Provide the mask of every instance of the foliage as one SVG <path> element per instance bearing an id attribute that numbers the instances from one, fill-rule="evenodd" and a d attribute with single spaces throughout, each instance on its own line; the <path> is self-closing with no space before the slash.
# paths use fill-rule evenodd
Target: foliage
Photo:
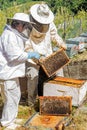
<path id="1" fill-rule="evenodd" d="M 1 10 L 6 9 L 11 6 L 22 4 L 28 2 L 33 1 L 31 0 L 0 0 L 0 8 Z"/>
<path id="2" fill-rule="evenodd" d="M 53 12 L 56 13 L 58 8 L 61 8 L 61 6 L 66 7 L 75 14 L 77 14 L 80 9 L 80 11 L 83 10 L 87 11 L 87 0 L 77 0 L 79 1 L 75 0 L 51 0 L 53 1 L 49 0 L 42 0 L 48 3 L 47 4 L 51 7 Z"/>
<path id="3" fill-rule="evenodd" d="M 61 6 L 66 7 L 75 14 L 77 14 L 80 9 L 80 11 L 83 10 L 87 11 L 87 0 L 77 0 L 79 1 L 75 0 L 42 0 L 45 2 L 49 5 L 54 13 L 55 15 L 56 13 L 58 8 L 61 8 Z M 34 1 L 38 1 L 36 0 L 0 0 L 0 7 L 1 9 L 5 9 L 11 6 L 16 5 L 22 4 L 27 2 Z M 37 0 L 39 1 L 41 0 Z"/>
<path id="4" fill-rule="evenodd" d="M 44 2 L 48 2 L 48 3 L 52 10 L 54 10 L 55 14 L 55 18 L 54 21 L 58 29 L 58 33 L 65 39 L 72 37 L 78 36 L 79 34 L 83 32 L 87 32 L 87 13 L 83 10 L 80 11 L 80 9 L 76 15 L 73 15 L 73 14 L 69 7 L 70 6 L 68 2 L 67 4 L 68 8 L 67 9 L 66 4 L 64 4 L 62 0 L 57 0 L 59 1 L 53 0 L 54 1 L 48 0 L 44 1 Z M 1 5 L 2 3 L 10 1 L 10 3 L 13 2 L 13 7 L 12 5 L 8 5 L 11 7 L 2 8 L 4 9 L 0 10 L 0 34 L 1 34 L 6 23 L 6 19 L 9 17 L 13 17 L 13 15 L 17 12 L 22 12 L 29 13 L 28 11 L 31 6 L 36 3 L 41 3 L 41 1 L 36 1 L 34 0 L 33 2 L 30 0 L 0 0 L 1 4 L 0 2 Z M 17 4 L 21 2 L 25 2 L 25 3 L 17 5 Z M 81 1 L 79 0 L 78 3 L 81 4 L 82 0 Z M 65 2 L 67 1 L 69 0 L 65 0 Z M 27 2 L 30 1 L 32 2 Z"/>
<path id="5" fill-rule="evenodd" d="M 67 39 L 71 37 L 75 37 L 82 33 L 83 32 L 87 32 L 87 13 L 83 10 L 78 12 L 78 14 L 74 15 L 76 16 L 70 15 L 69 10 L 66 9 L 68 8 L 63 9 L 65 8 L 61 9 L 63 11 L 58 10 L 58 11 L 55 16 L 55 23 L 58 29 L 59 34 L 65 39 Z M 64 13 L 65 10 L 66 13 Z"/>
<path id="6" fill-rule="evenodd" d="M 7 19 L 7 18 L 12 17 L 13 17 L 14 14 L 18 12 L 22 12 L 29 13 L 29 9 L 32 5 L 36 3 L 37 2 L 26 2 L 25 4 L 17 5 L 12 6 L 2 10 L 0 10 L 0 34 L 1 34 L 6 23 Z"/>

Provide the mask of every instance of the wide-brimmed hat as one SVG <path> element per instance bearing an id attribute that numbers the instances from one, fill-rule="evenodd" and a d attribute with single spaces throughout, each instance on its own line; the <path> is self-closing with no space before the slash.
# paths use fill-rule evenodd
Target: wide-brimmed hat
<path id="1" fill-rule="evenodd" d="M 32 6 L 29 11 L 32 17 L 37 21 L 42 24 L 49 24 L 54 20 L 54 16 L 52 12 L 49 8 L 47 4 L 36 4 Z"/>
<path id="2" fill-rule="evenodd" d="M 29 16 L 28 14 L 22 13 L 17 13 L 15 14 L 14 14 L 13 18 L 7 18 L 7 20 L 18 20 L 24 22 L 30 23 Z"/>

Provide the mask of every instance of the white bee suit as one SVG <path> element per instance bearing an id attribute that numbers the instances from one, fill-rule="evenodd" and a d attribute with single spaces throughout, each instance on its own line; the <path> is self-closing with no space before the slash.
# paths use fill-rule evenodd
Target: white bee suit
<path id="1" fill-rule="evenodd" d="M 46 57 L 53 53 L 52 46 L 51 42 L 52 43 L 53 42 L 57 44 L 59 46 L 61 46 L 63 43 L 64 45 L 64 43 L 61 37 L 57 34 L 57 30 L 54 23 L 53 22 L 49 25 L 49 29 L 48 32 L 44 33 L 42 33 L 38 32 L 35 28 L 33 28 L 31 33 L 30 36 L 29 40 L 26 42 L 26 47 L 25 49 L 29 51 L 35 51 L 39 53 L 43 56 Z M 35 77 L 35 75 L 33 69 L 34 71 L 33 66 L 27 64 L 27 67 L 26 74 L 28 78 L 28 95 L 29 95 L 28 97 L 31 102 L 33 101 L 35 96 L 29 93 L 30 91 L 32 89 L 32 94 L 33 92 L 35 95 L 35 91 L 37 90 L 36 86 L 37 88 L 37 81 L 35 85 L 35 82 L 36 78 L 39 72 L 35 71 L 37 72 L 36 75 Z M 60 73 L 56 75 L 60 75 L 63 76 L 63 69 L 62 69 L 57 73 Z M 33 62 L 29 60 L 29 62 L 30 62 L 34 63 Z M 34 77 L 33 75 L 34 73 Z M 33 90 L 32 88 L 34 88 Z M 31 98 L 32 96 L 32 100 Z"/>
<path id="2" fill-rule="evenodd" d="M 28 55 L 25 51 L 24 53 L 24 44 L 23 39 L 19 36 L 17 31 L 13 30 L 8 26 L 7 27 L 4 31 L 1 37 L 0 52 L 0 78 L 1 79 L 5 80 L 10 79 L 17 77 L 24 76 L 25 72 L 25 62 L 27 59 Z"/>
<path id="3" fill-rule="evenodd" d="M 0 51 L 0 79 L 3 80 L 4 87 L 2 88 L 4 96 L 4 106 L 2 114 L 1 123 L 4 126 L 6 126 L 16 118 L 18 111 L 18 106 L 20 99 L 21 94 L 20 92 L 20 88 L 19 81 L 18 77 L 21 77 L 25 75 L 25 61 L 26 61 L 28 56 L 26 52 L 24 52 L 24 40 L 18 32 L 10 27 L 11 26 L 6 26 L 6 27 L 2 35 L 1 34 Z"/>

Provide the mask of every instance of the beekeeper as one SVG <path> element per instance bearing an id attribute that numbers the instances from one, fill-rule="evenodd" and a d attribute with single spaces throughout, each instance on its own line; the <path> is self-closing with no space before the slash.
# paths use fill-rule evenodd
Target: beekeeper
<path id="1" fill-rule="evenodd" d="M 13 128 L 15 129 L 16 124 L 14 123 L 16 116 L 17 118 L 18 110 L 18 106 L 20 99 L 21 94 L 20 89 L 19 81 L 19 77 L 23 77 L 25 74 L 25 63 L 27 60 L 28 59 L 35 58 L 39 59 L 40 57 L 40 55 L 36 52 L 26 52 L 24 51 L 25 43 L 27 39 L 23 34 L 22 36 L 22 32 L 27 28 L 30 21 L 29 20 L 29 15 L 24 13 L 16 13 L 13 17 L 12 19 L 9 19 L 10 23 L 8 26 L 8 24 L 6 25 L 4 30 L 1 36 L 0 45 L 0 80 L 3 84 L 4 85 L 2 88 L 2 92 L 4 95 L 4 106 L 2 114 L 2 119 L 1 117 L 0 122 L 2 126 L 6 126 L 11 127 L 11 125 L 13 130 Z"/>
<path id="2" fill-rule="evenodd" d="M 43 4 L 43 3 L 41 4 L 36 4 L 31 7 L 29 11 L 30 15 L 29 13 L 30 21 L 35 23 L 33 24 L 32 25 L 32 30 L 29 39 L 26 43 L 26 50 L 33 52 L 33 51 L 37 51 L 43 58 L 48 56 L 53 53 L 52 46 L 51 42 L 52 43 L 53 42 L 57 44 L 57 46 L 62 47 L 64 49 L 66 49 L 66 46 L 64 42 L 61 37 L 57 34 L 57 30 L 55 24 L 53 23 L 54 17 L 53 13 L 52 12 L 49 8 L 47 4 Z M 43 83 L 47 78 L 44 72 L 41 71 L 44 71 L 40 69 L 40 72 L 38 65 L 34 65 L 36 64 L 32 61 L 28 61 L 30 62 L 27 62 L 27 66 L 26 75 L 28 78 L 28 104 L 30 105 L 35 103 L 35 98 L 37 95 L 37 89 L 40 97 L 41 96 L 43 92 L 43 87 L 42 89 Z M 63 76 L 63 70 L 60 70 L 57 75 L 59 75 Z M 38 84 L 38 89 L 37 87 Z M 38 78 L 39 76 L 39 80 Z"/>

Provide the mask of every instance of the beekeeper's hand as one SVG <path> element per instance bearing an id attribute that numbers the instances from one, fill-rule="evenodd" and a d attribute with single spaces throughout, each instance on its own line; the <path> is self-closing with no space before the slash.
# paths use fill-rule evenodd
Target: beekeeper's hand
<path id="1" fill-rule="evenodd" d="M 40 54 L 37 52 L 28 52 L 28 59 L 37 58 L 35 59 L 40 59 Z"/>
<path id="2" fill-rule="evenodd" d="M 61 47 L 62 48 L 65 50 L 67 49 L 67 45 L 66 44 L 62 44 Z"/>

